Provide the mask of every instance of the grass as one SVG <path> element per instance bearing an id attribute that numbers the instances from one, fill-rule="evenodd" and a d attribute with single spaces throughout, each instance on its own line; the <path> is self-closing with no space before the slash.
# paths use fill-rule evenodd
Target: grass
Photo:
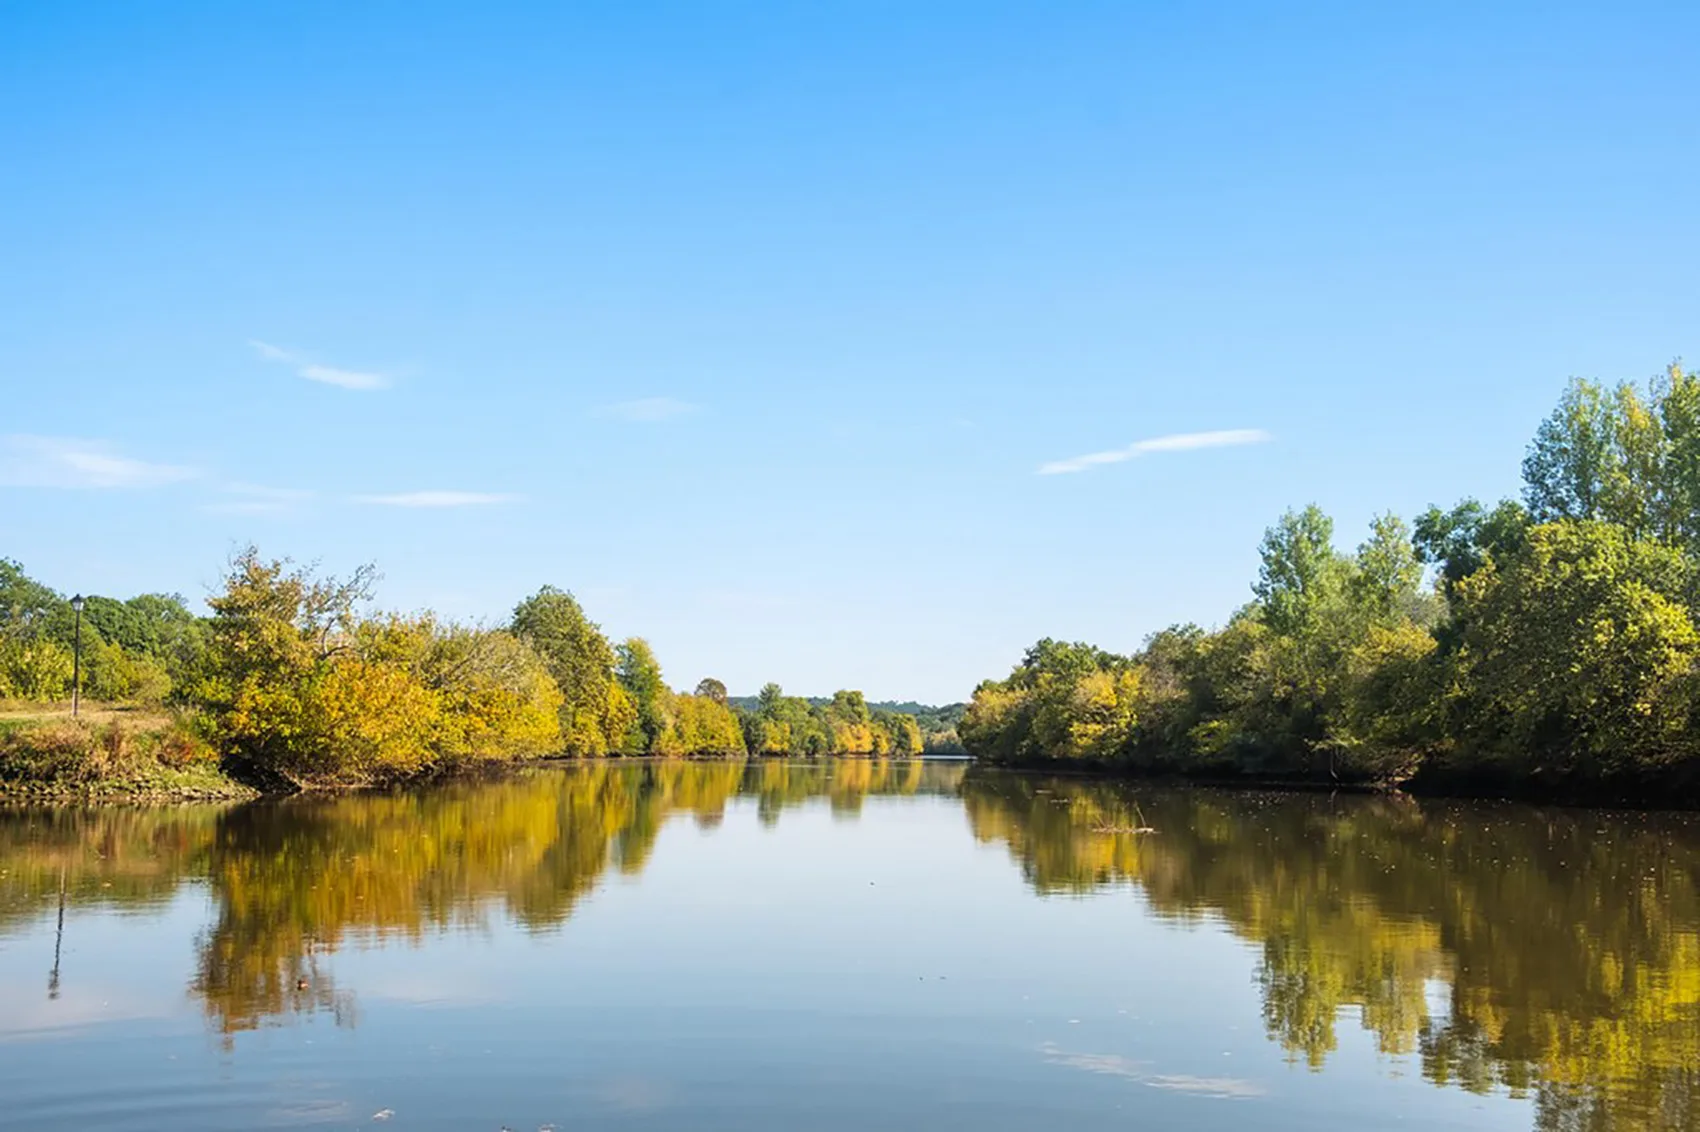
<path id="1" fill-rule="evenodd" d="M 103 703 L 84 700 L 75 719 L 92 724 L 118 723 L 128 728 L 139 729 L 165 727 L 175 719 L 171 712 L 159 705 L 142 705 Z M 70 702 L 47 704 L 0 700 L 0 730 L 8 730 L 18 726 L 73 721 Z"/>
<path id="2" fill-rule="evenodd" d="M 224 775 L 214 750 L 197 735 L 191 721 L 159 708 L 132 708 L 115 705 L 85 705 L 74 719 L 68 705 L 0 705 L 0 797 L 34 799 L 135 799 L 236 798 L 252 796 L 253 791 Z"/>

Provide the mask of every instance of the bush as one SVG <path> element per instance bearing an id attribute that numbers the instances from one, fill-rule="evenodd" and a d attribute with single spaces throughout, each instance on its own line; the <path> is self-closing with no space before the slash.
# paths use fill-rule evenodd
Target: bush
<path id="1" fill-rule="evenodd" d="M 161 721 L 157 717 L 140 724 L 125 720 L 97 723 L 67 720 L 48 722 L 25 721 L 0 731 L 0 782 L 80 786 L 116 780 L 144 778 L 157 770 L 217 769 L 218 758 L 212 747 L 197 734 L 194 721 L 184 716 Z"/>

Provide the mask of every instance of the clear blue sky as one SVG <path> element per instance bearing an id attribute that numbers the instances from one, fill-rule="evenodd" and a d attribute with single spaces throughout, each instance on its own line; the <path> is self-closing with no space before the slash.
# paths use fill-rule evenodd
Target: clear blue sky
<path id="1" fill-rule="evenodd" d="M 611 633 L 648 635 L 676 686 L 713 673 L 742 693 L 771 678 L 800 694 L 857 686 L 873 697 L 959 699 L 1043 634 L 1129 649 L 1167 622 L 1218 623 L 1248 596 L 1260 531 L 1288 505 L 1321 503 L 1351 546 L 1373 512 L 1515 493 L 1521 449 L 1569 375 L 1643 379 L 1695 346 L 1700 300 L 1700 5 L 1661 3 L 779 3 L 426 4 L 5 4 L 0 25 L 0 551 L 63 590 L 205 594 L 232 547 L 248 542 L 338 571 L 375 560 L 385 604 L 495 620 L 544 581 L 572 588 Z M 1044 465 L 1178 435 L 1124 460 L 1042 475 Z"/>

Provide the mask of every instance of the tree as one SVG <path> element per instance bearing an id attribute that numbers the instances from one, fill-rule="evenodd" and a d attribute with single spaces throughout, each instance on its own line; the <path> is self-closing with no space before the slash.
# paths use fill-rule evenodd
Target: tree
<path id="1" fill-rule="evenodd" d="M 124 601 L 102 596 L 89 596 L 84 609 L 85 631 L 92 627 L 106 641 L 122 648 L 128 656 L 151 658 L 162 664 L 175 680 L 182 680 L 194 666 L 205 644 L 205 625 L 188 608 L 182 597 L 172 594 L 142 594 Z"/>
<path id="2" fill-rule="evenodd" d="M 724 702 L 705 695 L 676 695 L 673 700 L 674 727 L 680 752 L 690 754 L 720 754 L 743 753 L 745 749 L 744 735 L 738 719 Z"/>
<path id="3" fill-rule="evenodd" d="M 214 597 L 206 662 L 192 694 L 220 747 L 256 776 L 302 785 L 389 782 L 467 760 L 520 758 L 558 749 L 560 694 L 536 653 L 508 633 L 440 624 L 433 617 L 361 616 L 356 608 L 370 593 L 372 571 L 363 569 L 346 581 L 322 578 L 279 561 L 265 561 L 251 547 L 233 562 L 223 592 Z"/>
<path id="4" fill-rule="evenodd" d="M 616 675 L 620 685 L 630 698 L 636 713 L 622 749 L 639 753 L 677 753 L 663 749 L 673 723 L 672 694 L 664 683 L 660 666 L 650 645 L 643 638 L 633 637 L 618 646 Z"/>
<path id="5" fill-rule="evenodd" d="M 1332 547 L 1333 523 L 1319 508 L 1312 504 L 1301 511 L 1289 511 L 1265 534 L 1260 550 L 1261 565 L 1259 580 L 1253 587 L 1262 604 L 1264 616 L 1271 629 L 1281 636 L 1302 636 L 1314 628 L 1326 603 L 1338 597 L 1346 573 L 1341 557 Z"/>
<path id="6" fill-rule="evenodd" d="M 40 637 L 49 620 L 69 613 L 68 603 L 54 591 L 25 574 L 21 564 L 13 560 L 0 558 L 0 635 L 18 639 Z"/>
<path id="7" fill-rule="evenodd" d="M 52 640 L 43 638 L 0 638 L 0 699 L 15 699 L 33 701 L 52 701 L 67 696 L 73 673 L 72 652 Z"/>
<path id="8" fill-rule="evenodd" d="M 1412 777 L 1440 743 L 1441 714 L 1445 699 L 1444 670 L 1435 661 L 1436 640 L 1430 633 L 1410 621 L 1401 623 L 1372 625 L 1348 654 L 1340 705 L 1329 720 L 1329 750 L 1338 761 L 1331 769 L 1336 776 L 1398 782 Z"/>
<path id="9" fill-rule="evenodd" d="M 805 699 L 785 695 L 778 683 L 765 684 L 757 697 L 755 707 L 743 720 L 748 753 L 759 755 L 792 755 L 806 758 L 833 754 L 835 739 L 827 712 L 814 707 Z"/>
<path id="10" fill-rule="evenodd" d="M 1433 505 L 1416 520 L 1412 544 L 1420 561 L 1438 568 L 1443 592 L 1449 596 L 1457 583 L 1475 572 L 1494 556 L 1514 553 L 1522 547 L 1531 520 L 1527 509 L 1513 501 L 1502 501 L 1490 513 L 1475 499 L 1466 499 L 1447 512 Z"/>
<path id="11" fill-rule="evenodd" d="M 694 694 L 708 699 L 723 706 L 727 704 L 727 690 L 725 684 L 719 680 L 708 676 L 698 682 Z"/>
<path id="12" fill-rule="evenodd" d="M 615 654 L 608 641 L 570 593 L 547 585 L 515 607 L 509 630 L 539 653 L 563 696 L 560 711 L 561 740 L 566 753 L 578 756 L 603 755 L 623 741 L 632 717 L 632 702 L 614 680 Z"/>
<path id="13" fill-rule="evenodd" d="M 1105 761 L 1120 757 L 1132 742 L 1143 675 L 1130 660 L 1084 644 L 1059 642 L 1046 638 L 1031 646 L 1006 681 L 984 681 L 976 691 L 960 726 L 960 736 L 967 751 L 989 762 L 1020 764 L 1055 759 Z"/>
<path id="14" fill-rule="evenodd" d="M 925 751 L 925 739 L 916 716 L 912 713 L 883 711 L 875 713 L 874 725 L 890 738 L 890 753 L 900 757 L 917 757 Z"/>
<path id="15" fill-rule="evenodd" d="M 1700 544 L 1700 378 L 1674 363 L 1642 389 L 1626 382 L 1612 389 L 1581 379 L 1572 380 L 1557 408 L 1541 425 L 1523 463 L 1526 502 L 1535 521 L 1598 520 L 1621 524 L 1633 537 L 1653 539 L 1695 550 Z"/>
<path id="16" fill-rule="evenodd" d="M 208 713 L 219 744 L 257 774 L 276 776 L 297 784 L 333 781 L 364 781 L 416 772 L 427 763 L 437 712 L 430 693 L 398 665 L 367 661 L 359 655 L 360 628 L 355 605 L 369 597 L 373 571 L 365 567 L 345 582 L 291 569 L 285 561 L 264 561 L 252 546 L 234 559 L 223 592 L 208 601 L 213 610 L 208 662 L 194 697 Z"/>
<path id="17" fill-rule="evenodd" d="M 1617 422 L 1609 394 L 1596 383 L 1573 378 L 1554 412 L 1541 424 L 1522 465 L 1529 509 L 1539 523 L 1560 519 L 1600 519 L 1621 463 L 1616 452 Z"/>
<path id="18" fill-rule="evenodd" d="M 1351 583 L 1354 599 L 1361 613 L 1375 623 L 1387 624 L 1409 615 L 1415 606 L 1422 577 L 1422 564 L 1413 545 L 1411 529 L 1397 516 L 1390 513 L 1376 516 L 1372 521 L 1370 537 L 1358 547 Z"/>
<path id="19" fill-rule="evenodd" d="M 1678 551 L 1607 522 L 1566 520 L 1532 527 L 1521 552 L 1490 562 L 1458 585 L 1466 625 L 1453 679 L 1464 701 L 1460 741 L 1466 753 L 1499 768 L 1536 766 L 1588 779 L 1648 771 L 1696 753 L 1690 726 L 1695 664 L 1700 655 L 1700 638 L 1685 606 L 1694 581 L 1694 564 Z"/>
<path id="20" fill-rule="evenodd" d="M 531 647 L 507 631 L 439 624 L 427 617 L 416 625 L 420 644 L 411 660 L 421 681 L 440 696 L 443 718 L 436 744 L 440 756 L 460 761 L 523 758 L 557 751 L 560 744 L 559 712 L 564 698 L 542 658 Z"/>
<path id="21" fill-rule="evenodd" d="M 835 754 L 862 755 L 877 753 L 879 745 L 872 724 L 872 717 L 864 696 L 860 691 L 840 690 L 834 694 L 832 701 L 822 710 L 827 731 L 831 738 L 830 752 Z"/>

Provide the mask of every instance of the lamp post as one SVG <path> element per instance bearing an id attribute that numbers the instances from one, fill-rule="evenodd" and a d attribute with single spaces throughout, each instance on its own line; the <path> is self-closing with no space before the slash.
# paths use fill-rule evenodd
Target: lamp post
<path id="1" fill-rule="evenodd" d="M 72 597 L 70 604 L 75 614 L 72 714 L 74 719 L 78 716 L 80 703 L 80 637 L 81 615 L 85 602 L 83 596 L 79 594 Z"/>

